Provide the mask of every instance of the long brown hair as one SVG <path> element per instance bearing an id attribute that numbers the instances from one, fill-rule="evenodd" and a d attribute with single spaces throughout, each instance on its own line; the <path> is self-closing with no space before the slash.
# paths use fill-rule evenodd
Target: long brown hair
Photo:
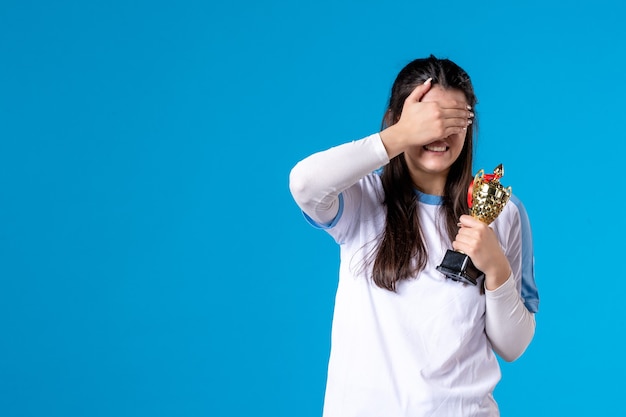
<path id="1" fill-rule="evenodd" d="M 418 199 L 403 153 L 394 158 L 385 166 L 381 175 L 382 185 L 385 193 L 384 202 L 387 210 L 385 228 L 380 242 L 376 250 L 372 273 L 373 279 L 377 286 L 395 292 L 397 282 L 413 277 L 426 267 L 428 255 L 418 214 Z M 467 102 L 475 112 L 476 99 L 470 78 L 464 70 L 448 59 L 438 59 L 432 55 L 428 58 L 418 59 L 411 62 L 400 71 L 392 87 L 390 99 L 382 124 L 383 129 L 396 123 L 399 119 L 405 100 L 416 87 L 432 77 L 432 85 L 438 84 L 442 89 L 454 89 L 462 91 L 465 95 Z M 460 155 L 451 167 L 446 181 L 441 209 L 444 214 L 447 236 L 452 242 L 458 231 L 457 223 L 460 216 L 468 213 L 467 189 L 472 177 L 473 137 L 477 122 L 474 116 L 474 122 L 468 128 L 464 145 Z"/>

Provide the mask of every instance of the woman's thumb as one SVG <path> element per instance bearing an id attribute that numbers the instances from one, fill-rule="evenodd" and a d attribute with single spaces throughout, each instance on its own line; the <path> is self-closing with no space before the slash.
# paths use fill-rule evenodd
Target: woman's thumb
<path id="1" fill-rule="evenodd" d="M 407 98 L 407 101 L 414 102 L 419 102 L 427 92 L 428 92 L 431 87 L 432 77 L 426 80 L 423 84 L 417 86 L 411 93 Z"/>

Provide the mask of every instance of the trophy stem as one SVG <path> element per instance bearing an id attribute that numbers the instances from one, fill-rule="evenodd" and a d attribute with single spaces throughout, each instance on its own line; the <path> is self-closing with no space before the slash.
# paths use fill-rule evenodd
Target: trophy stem
<path id="1" fill-rule="evenodd" d="M 476 268 L 468 255 L 452 250 L 447 250 L 441 265 L 437 266 L 437 270 L 443 273 L 446 277 L 456 281 L 476 285 L 479 279 L 484 278 L 483 272 Z"/>

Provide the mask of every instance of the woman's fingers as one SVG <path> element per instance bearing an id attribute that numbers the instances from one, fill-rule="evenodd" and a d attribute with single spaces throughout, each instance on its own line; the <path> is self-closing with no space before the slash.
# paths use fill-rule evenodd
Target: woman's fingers
<path id="1" fill-rule="evenodd" d="M 447 118 L 459 118 L 470 119 L 474 117 L 474 113 L 469 110 L 456 107 L 454 108 L 447 108 L 442 106 L 444 105 L 439 104 L 441 111 L 442 117 Z"/>

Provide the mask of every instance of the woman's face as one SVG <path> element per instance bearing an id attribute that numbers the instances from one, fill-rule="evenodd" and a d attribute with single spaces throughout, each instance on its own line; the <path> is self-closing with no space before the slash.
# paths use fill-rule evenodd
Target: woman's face
<path id="1" fill-rule="evenodd" d="M 419 188 L 423 188 L 423 191 L 441 193 L 450 168 L 459 156 L 463 148 L 467 132 L 465 129 L 461 133 L 451 135 L 422 146 L 416 146 L 405 151 L 405 158 L 414 181 Z M 446 100 L 455 100 L 467 104 L 466 97 L 462 91 L 455 89 L 443 89 L 438 85 L 434 85 L 424 96 L 421 101 L 424 102 L 430 102 Z M 433 179 L 438 179 L 437 184 L 439 189 L 432 191 L 424 188 L 431 188 L 425 186 L 424 182 L 432 182 Z"/>

